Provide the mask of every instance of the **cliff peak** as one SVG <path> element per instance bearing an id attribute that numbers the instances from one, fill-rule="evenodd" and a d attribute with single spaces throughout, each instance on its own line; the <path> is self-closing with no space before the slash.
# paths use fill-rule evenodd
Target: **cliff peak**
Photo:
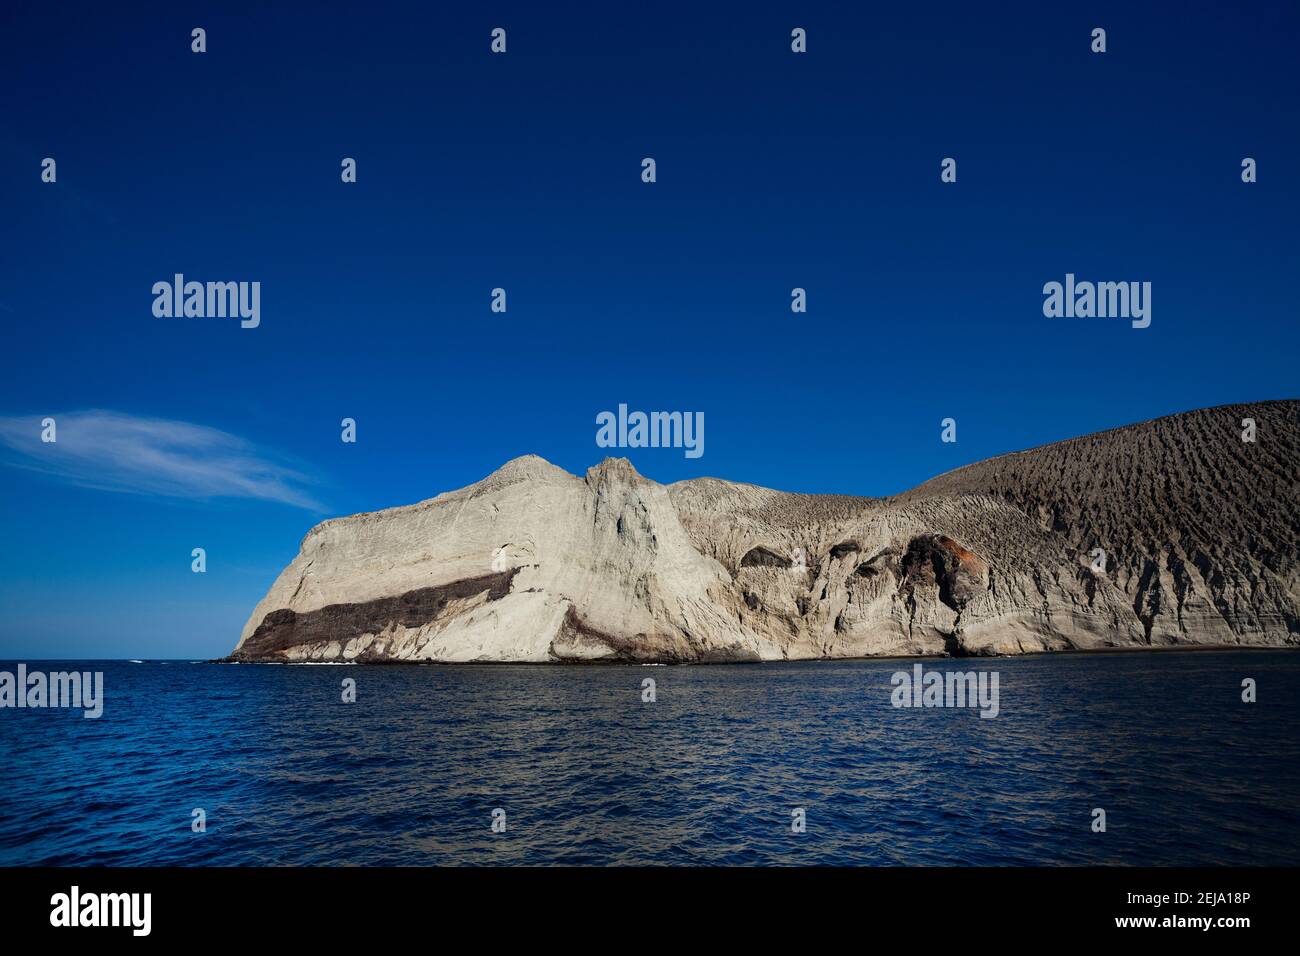
<path id="1" fill-rule="evenodd" d="M 645 481 L 627 457 L 607 457 L 596 465 L 588 469 L 587 478 L 589 483 L 612 480 L 639 481 Z"/>

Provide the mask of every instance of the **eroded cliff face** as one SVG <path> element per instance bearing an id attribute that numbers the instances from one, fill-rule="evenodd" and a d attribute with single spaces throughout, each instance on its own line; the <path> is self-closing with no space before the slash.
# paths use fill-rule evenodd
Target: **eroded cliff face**
<path id="1" fill-rule="evenodd" d="M 237 660 L 710 662 L 894 655 L 1015 653 L 1105 647 L 1300 644 L 1300 401 L 1222 407 L 1179 415 L 981 462 L 941 476 L 906 494 L 888 499 L 792 494 L 709 478 L 663 486 L 642 477 L 624 459 L 607 459 L 580 479 L 532 455 L 514 460 L 479 483 L 412 506 L 327 521 L 315 528 L 251 616 L 232 657 Z M 1257 442 L 1241 441 L 1242 418 L 1256 420 Z"/>

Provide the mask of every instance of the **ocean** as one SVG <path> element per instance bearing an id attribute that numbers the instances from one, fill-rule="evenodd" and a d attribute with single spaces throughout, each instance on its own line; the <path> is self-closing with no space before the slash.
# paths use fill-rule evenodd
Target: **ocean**
<path id="1" fill-rule="evenodd" d="M 26 662 L 30 669 L 104 671 L 103 717 L 87 720 L 78 709 L 0 709 L 0 865 L 500 865 L 504 864 L 749 865 L 1040 865 L 1295 865 L 1300 857 L 1300 654 L 1292 650 L 1107 653 L 921 662 L 926 670 L 998 672 L 999 715 L 986 720 L 976 708 L 896 708 L 891 675 L 913 669 L 915 659 L 690 666 L 291 666 L 158 662 Z M 1242 679 L 1256 681 L 1258 702 L 1242 702 Z M 347 678 L 356 680 L 356 702 L 342 701 Z M 1096 809 L 1105 810 L 1106 832 L 1093 832 Z M 644 680 L 654 680 L 654 702 L 645 701 Z"/>

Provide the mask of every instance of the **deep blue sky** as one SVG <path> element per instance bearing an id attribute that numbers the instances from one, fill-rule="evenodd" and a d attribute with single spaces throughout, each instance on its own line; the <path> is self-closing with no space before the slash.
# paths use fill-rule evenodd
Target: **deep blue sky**
<path id="1" fill-rule="evenodd" d="M 182 422 L 238 436 L 253 459 L 289 464 L 318 510 L 259 494 L 122 492 L 35 470 L 21 451 L 0 460 L 0 657 L 212 657 L 230 650 L 249 611 L 314 523 L 328 516 L 409 503 L 479 479 L 512 457 L 532 451 L 578 474 L 600 459 L 593 419 L 606 408 L 704 411 L 705 456 L 691 461 L 678 450 L 628 450 L 641 473 L 664 482 L 706 474 L 798 491 L 889 495 L 970 460 L 1195 407 L 1296 395 L 1299 124 L 1295 6 L 1119 3 L 958 5 L 626 5 L 474 4 L 246 5 L 6 6 L 0 16 L 0 321 L 3 331 L 0 419 L 19 422 L 100 409 L 129 420 Z M 150 286 L 178 271 L 194 279 L 262 281 L 262 327 L 245 331 L 232 319 L 155 319 Z M 1153 282 L 1153 323 L 1042 317 L 1042 286 L 1071 270 L 1083 278 Z M 508 54 L 487 52 L 492 27 L 508 29 Z M 358 159 L 359 183 L 339 182 L 341 157 Z M 791 287 L 808 289 L 808 314 L 789 312 Z M 808 29 L 809 53 L 790 53 L 791 27 Z M 208 53 L 190 53 L 191 27 L 208 29 Z M 1243 156 L 1259 160 L 1259 183 L 1239 181 Z M 358 444 L 339 442 L 342 417 L 359 421 Z M 190 549 L 207 548 L 208 574 L 190 573 Z M 508 289 L 509 313 L 488 311 L 494 286 Z M 957 158 L 958 183 L 940 184 L 939 161 Z M 1108 53 L 1089 52 L 1092 27 L 1108 29 Z M 938 441 L 943 417 L 958 419 L 958 443 Z M 639 181 L 643 156 L 658 160 L 658 183 Z M 58 183 L 39 182 L 43 157 L 58 160 Z"/>

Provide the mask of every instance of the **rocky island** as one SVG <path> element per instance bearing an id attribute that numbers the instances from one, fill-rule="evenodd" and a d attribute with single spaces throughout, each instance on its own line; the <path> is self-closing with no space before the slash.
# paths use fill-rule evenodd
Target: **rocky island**
<path id="1" fill-rule="evenodd" d="M 626 459 L 606 459 L 579 478 L 535 456 L 519 457 L 473 485 L 409 506 L 324 521 L 307 534 L 297 555 L 253 611 L 230 661 L 482 662 L 719 662 L 919 655 L 982 655 L 1107 648 L 1300 645 L 1300 401 L 1288 399 L 1189 412 L 998 457 L 954 470 L 903 494 L 886 498 L 788 493 L 709 477 L 662 485 L 639 475 Z"/>

